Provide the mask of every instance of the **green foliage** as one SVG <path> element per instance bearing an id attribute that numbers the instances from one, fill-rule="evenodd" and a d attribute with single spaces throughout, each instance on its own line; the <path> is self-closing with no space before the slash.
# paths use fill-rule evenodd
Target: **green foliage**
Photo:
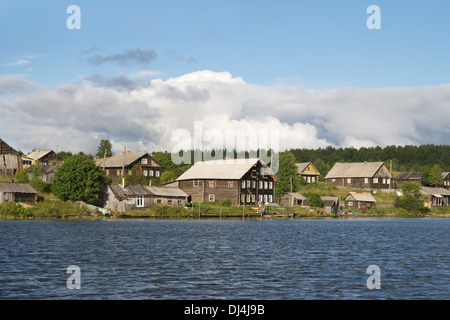
<path id="1" fill-rule="evenodd" d="M 178 177 L 174 170 L 168 170 L 163 172 L 160 178 L 160 181 L 162 184 L 170 182 L 176 180 Z"/>
<path id="2" fill-rule="evenodd" d="M 130 173 L 125 176 L 125 184 L 128 185 L 148 185 L 149 183 L 148 179 L 143 175 L 143 172 L 140 163 L 138 163 L 131 169 Z"/>
<path id="3" fill-rule="evenodd" d="M 58 198 L 64 201 L 68 200 L 75 201 L 83 201 L 88 202 L 95 201 L 98 195 L 102 190 L 106 182 L 106 177 L 104 171 L 99 167 L 95 163 L 90 155 L 85 155 L 81 153 L 67 159 L 61 166 L 57 168 L 53 185 L 53 192 Z"/>
<path id="4" fill-rule="evenodd" d="M 33 167 L 31 178 L 29 178 L 29 182 L 32 187 L 37 191 L 47 193 L 51 192 L 52 188 L 52 184 L 51 183 L 47 183 L 42 180 L 41 172 L 42 168 L 42 164 L 38 161 L 37 162 Z M 22 179 L 26 179 L 23 176 Z"/>
<path id="5" fill-rule="evenodd" d="M 3 219 L 9 219 L 24 218 L 22 217 L 26 215 L 26 210 L 24 207 L 17 203 L 13 202 L 5 202 L 7 203 L 0 204 L 0 218 Z"/>
<path id="6" fill-rule="evenodd" d="M 28 175 L 27 168 L 22 168 L 16 175 L 14 179 L 16 182 L 21 183 L 29 183 L 29 177 Z"/>
<path id="7" fill-rule="evenodd" d="M 436 164 L 431 169 L 427 170 L 423 173 L 422 179 L 424 184 L 427 186 L 436 187 L 441 186 L 445 183 L 444 182 L 442 178 L 441 175 L 443 171 L 440 166 Z"/>
<path id="8" fill-rule="evenodd" d="M 425 201 L 425 197 L 420 193 L 421 186 L 419 184 L 411 182 L 402 184 L 402 188 L 403 196 L 396 197 L 394 204 L 395 207 L 404 209 L 411 213 L 415 214 L 422 213 L 426 213 L 430 211 L 430 209 L 424 206 Z"/>
<path id="9" fill-rule="evenodd" d="M 98 147 L 96 157 L 101 158 L 103 158 L 105 155 L 105 151 L 106 153 L 106 157 L 111 157 L 112 155 L 112 145 L 109 140 L 104 140 L 102 139 Z"/>
<path id="10" fill-rule="evenodd" d="M 73 156 L 72 152 L 61 151 L 57 153 L 58 156 L 64 160 L 68 158 Z"/>
<path id="11" fill-rule="evenodd" d="M 228 199 L 224 200 L 219 204 L 222 206 L 228 207 L 232 206 L 232 202 Z"/>
<path id="12" fill-rule="evenodd" d="M 322 202 L 320 194 L 316 193 L 306 193 L 303 195 L 309 199 L 309 206 L 314 207 L 322 207 Z"/>
<path id="13" fill-rule="evenodd" d="M 295 157 L 290 151 L 286 151 L 279 154 L 279 168 L 277 174 L 278 180 L 276 183 L 276 196 L 282 196 L 287 192 L 291 192 L 291 183 L 292 185 L 292 191 L 296 191 L 300 187 L 301 183 L 300 179 L 297 173 L 297 167 L 295 163 Z"/>

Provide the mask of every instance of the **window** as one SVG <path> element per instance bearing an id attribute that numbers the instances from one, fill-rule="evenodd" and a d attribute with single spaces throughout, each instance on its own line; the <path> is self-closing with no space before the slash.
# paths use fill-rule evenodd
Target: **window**
<path id="1" fill-rule="evenodd" d="M 390 178 L 387 178 L 387 184 L 390 184 Z"/>
<path id="2" fill-rule="evenodd" d="M 171 204 L 169 205 L 173 204 L 173 200 L 172 199 L 168 199 L 168 204 Z"/>
<path id="3" fill-rule="evenodd" d="M 241 195 L 241 203 L 245 203 L 245 195 Z"/>
<path id="4" fill-rule="evenodd" d="M 364 178 L 364 183 L 367 184 L 368 184 L 368 180 L 370 180 L 368 178 Z"/>
<path id="5" fill-rule="evenodd" d="M 250 188 L 251 186 L 251 181 L 249 180 L 247 180 L 247 188 Z"/>
<path id="6" fill-rule="evenodd" d="M 162 202 L 162 200 L 160 199 L 158 199 L 156 200 L 157 204 L 161 204 Z"/>
<path id="7" fill-rule="evenodd" d="M 139 207 L 144 207 L 144 198 L 141 194 L 141 196 L 137 196 L 136 199 L 136 206 Z"/>
<path id="8" fill-rule="evenodd" d="M 210 180 L 209 182 L 209 186 L 210 188 L 214 188 L 215 186 L 215 181 L 214 180 Z"/>
<path id="9" fill-rule="evenodd" d="M 141 164 L 148 164 L 148 159 L 147 158 L 143 158 L 142 160 L 141 158 Z"/>
<path id="10" fill-rule="evenodd" d="M 228 188 L 232 188 L 233 186 L 233 181 L 228 181 Z"/>
<path id="11" fill-rule="evenodd" d="M 198 187 L 199 185 L 199 180 L 193 180 L 193 185 L 194 187 Z"/>
<path id="12" fill-rule="evenodd" d="M 259 181 L 259 189 L 263 189 L 263 181 Z"/>
<path id="13" fill-rule="evenodd" d="M 260 194 L 259 197 L 259 202 L 263 202 L 263 195 Z"/>
<path id="14" fill-rule="evenodd" d="M 248 193 L 247 196 L 247 203 L 248 203 L 252 202 L 250 200 L 251 198 L 249 197 L 251 197 Z"/>
<path id="15" fill-rule="evenodd" d="M 209 194 L 209 202 L 215 202 L 215 194 Z"/>
<path id="16" fill-rule="evenodd" d="M 264 189 L 268 189 L 268 182 L 266 181 L 264 181 Z"/>
<path id="17" fill-rule="evenodd" d="M 143 174 L 144 176 L 148 176 L 148 171 L 147 170 L 143 170 Z"/>
<path id="18" fill-rule="evenodd" d="M 373 178 L 373 183 L 378 183 L 378 178 Z"/>
<path id="19" fill-rule="evenodd" d="M 264 194 L 264 202 L 267 202 L 268 199 L 267 194 Z"/>
<path id="20" fill-rule="evenodd" d="M 386 184 L 386 178 L 383 178 L 382 181 L 383 184 Z"/>
<path id="21" fill-rule="evenodd" d="M 256 188 L 256 181 L 254 180 L 252 180 L 252 188 Z"/>
<path id="22" fill-rule="evenodd" d="M 182 204 L 182 200 L 178 199 L 177 202 L 178 205 Z"/>
<path id="23" fill-rule="evenodd" d="M 272 195 L 270 193 L 268 197 L 270 203 L 271 202 L 273 201 Z"/>
<path id="24" fill-rule="evenodd" d="M 245 180 L 242 180 L 242 188 L 245 188 Z"/>
<path id="25" fill-rule="evenodd" d="M 271 181 L 269 181 L 269 189 L 273 189 L 273 182 Z"/>
<path id="26" fill-rule="evenodd" d="M 307 182 L 310 183 L 311 181 L 311 179 L 308 175 L 307 180 Z"/>
<path id="27" fill-rule="evenodd" d="M 159 177 L 160 175 L 160 171 L 155 171 L 156 177 Z"/>
<path id="28" fill-rule="evenodd" d="M 351 183 L 352 181 L 352 179 L 351 178 L 347 178 L 347 183 Z"/>
<path id="29" fill-rule="evenodd" d="M 254 204 L 256 201 L 256 196 L 254 195 L 251 196 L 251 200 Z"/>
<path id="30" fill-rule="evenodd" d="M 348 205 L 351 206 L 353 206 L 353 201 L 348 201 Z"/>
<path id="31" fill-rule="evenodd" d="M 154 171 L 153 170 L 149 170 L 149 176 L 153 177 L 154 173 Z"/>

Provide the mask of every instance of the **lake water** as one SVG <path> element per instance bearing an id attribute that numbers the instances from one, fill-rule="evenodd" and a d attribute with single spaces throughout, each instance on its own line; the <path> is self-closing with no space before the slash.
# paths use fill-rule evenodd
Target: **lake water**
<path id="1" fill-rule="evenodd" d="M 0 299 L 260 299 L 265 300 L 342 299 L 450 299 L 449 218 L 384 219 L 277 220 L 142 220 L 68 221 L 0 221 Z M 80 289 L 68 289 L 66 280 L 73 275 L 66 270 L 71 264 L 79 267 Z M 367 279 L 374 276 L 366 270 L 371 265 L 379 266 L 379 289 L 368 289 Z"/>

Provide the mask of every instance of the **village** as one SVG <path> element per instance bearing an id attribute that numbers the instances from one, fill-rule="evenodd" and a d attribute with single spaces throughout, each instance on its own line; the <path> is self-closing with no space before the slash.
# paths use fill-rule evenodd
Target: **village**
<path id="1" fill-rule="evenodd" d="M 99 194 L 95 204 L 78 201 L 73 208 L 83 208 L 86 214 L 93 213 L 97 217 L 158 217 L 157 212 L 167 212 L 171 208 L 178 208 L 173 211 L 188 217 L 261 217 L 342 216 L 403 212 L 406 210 L 394 206 L 395 201 L 403 196 L 402 186 L 414 183 L 421 197 L 422 207 L 431 210 L 439 209 L 444 213 L 448 213 L 450 194 L 450 172 L 441 172 L 442 185 L 431 187 L 423 185 L 420 172 L 400 172 L 394 177 L 389 167 L 384 162 L 374 161 L 336 163 L 319 182 L 321 174 L 313 162 L 295 162 L 296 178 L 301 179 L 301 185 L 294 190 L 291 183 L 290 189 L 280 195 L 276 192 L 280 178 L 259 158 L 213 160 L 197 162 L 171 181 L 156 184 L 165 172 L 165 167 L 150 154 L 146 152 L 133 152 L 126 150 L 113 155 L 93 158 L 94 163 L 109 179 Z M 32 177 L 35 167 L 39 166 L 40 181 L 50 184 L 54 181 L 56 172 L 64 163 L 64 159 L 53 150 L 37 149 L 25 156 L 0 139 L 0 205 L 7 203 L 15 203 L 26 209 L 37 205 L 51 190 L 46 193 L 39 192 L 29 183 L 19 182 L 17 178 L 20 173 Z M 133 184 L 127 183 L 126 177 L 133 174 L 134 170 L 138 170 L 141 177 L 140 183 Z M 53 197 L 52 201 L 59 201 Z"/>

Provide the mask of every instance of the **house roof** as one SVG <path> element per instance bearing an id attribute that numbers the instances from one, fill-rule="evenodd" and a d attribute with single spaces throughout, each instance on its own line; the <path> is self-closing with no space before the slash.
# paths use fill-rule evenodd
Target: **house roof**
<path id="1" fill-rule="evenodd" d="M 421 191 L 423 194 L 428 194 L 436 197 L 441 198 L 444 196 L 450 196 L 450 190 L 444 189 L 446 188 L 432 187 L 423 187 L 422 186 Z"/>
<path id="2" fill-rule="evenodd" d="M 308 199 L 304 196 L 298 193 L 294 192 L 287 192 L 286 195 L 292 196 L 294 198 L 300 200 L 305 200 Z"/>
<path id="3" fill-rule="evenodd" d="M 0 182 L 0 192 L 4 192 L 23 193 L 28 193 L 37 194 L 37 192 L 30 184 L 26 183 L 5 182 Z"/>
<path id="4" fill-rule="evenodd" d="M 188 195 L 180 189 L 175 187 L 164 187 L 154 186 L 132 185 L 128 185 L 123 188 L 121 185 L 115 184 L 110 184 L 108 186 L 117 198 L 123 198 L 139 196 L 150 196 L 155 195 L 155 196 L 178 197 L 187 197 Z"/>
<path id="5" fill-rule="evenodd" d="M 7 144 L 4 140 L 0 139 L 0 154 L 20 154 L 17 151 Z"/>
<path id="6" fill-rule="evenodd" d="M 351 192 L 344 198 L 346 199 L 349 195 L 351 196 L 356 200 L 354 201 L 372 202 L 376 202 L 376 201 L 373 196 L 369 193 L 361 193 L 355 192 Z"/>
<path id="7" fill-rule="evenodd" d="M 39 150 L 39 149 L 37 150 L 32 152 L 27 155 L 26 157 L 30 158 L 34 160 L 38 160 L 42 158 L 48 154 L 52 152 L 52 150 Z"/>
<path id="8" fill-rule="evenodd" d="M 334 178 L 358 178 L 373 177 L 384 164 L 384 162 L 355 162 L 353 163 L 336 163 L 333 167 L 328 173 L 325 178 L 327 179 Z M 390 175 L 388 169 L 387 171 Z"/>
<path id="9" fill-rule="evenodd" d="M 450 173 L 450 172 L 442 172 L 441 177 L 442 179 L 446 179 L 448 175 L 449 177 Z"/>
<path id="10" fill-rule="evenodd" d="M 262 160 L 257 158 L 252 158 L 248 159 L 239 159 L 217 160 L 205 161 L 196 163 L 179 177 L 176 181 L 185 180 L 218 179 L 239 180 L 255 165 L 260 162 L 265 171 L 265 175 L 270 175 L 276 179 L 276 176 Z"/>
<path id="11" fill-rule="evenodd" d="M 57 171 L 55 170 L 59 167 L 56 165 L 51 164 L 49 165 L 42 165 L 41 168 L 41 173 L 42 175 L 54 173 Z M 27 170 L 28 173 L 32 173 L 34 169 L 35 166 L 34 165 L 30 165 Z"/>
<path id="12" fill-rule="evenodd" d="M 313 162 L 304 162 L 302 163 L 295 163 L 295 164 L 297 167 L 297 171 L 299 174 L 304 173 L 304 170 L 311 164 L 317 171 L 317 167 L 316 169 L 315 166 L 311 163 Z"/>
<path id="13" fill-rule="evenodd" d="M 327 196 L 321 196 L 322 204 L 325 205 L 333 205 L 333 203 L 339 203 L 339 197 Z"/>
<path id="14" fill-rule="evenodd" d="M 421 180 L 422 176 L 422 172 L 400 172 L 395 179 L 398 180 Z"/>
<path id="15" fill-rule="evenodd" d="M 122 167 L 123 165 L 128 166 L 144 156 L 148 155 L 148 153 L 144 152 L 139 152 L 135 153 L 126 153 L 124 158 L 124 153 L 118 153 L 110 157 L 104 158 L 99 158 L 95 159 L 97 165 L 103 167 L 103 166 L 108 167 Z"/>

